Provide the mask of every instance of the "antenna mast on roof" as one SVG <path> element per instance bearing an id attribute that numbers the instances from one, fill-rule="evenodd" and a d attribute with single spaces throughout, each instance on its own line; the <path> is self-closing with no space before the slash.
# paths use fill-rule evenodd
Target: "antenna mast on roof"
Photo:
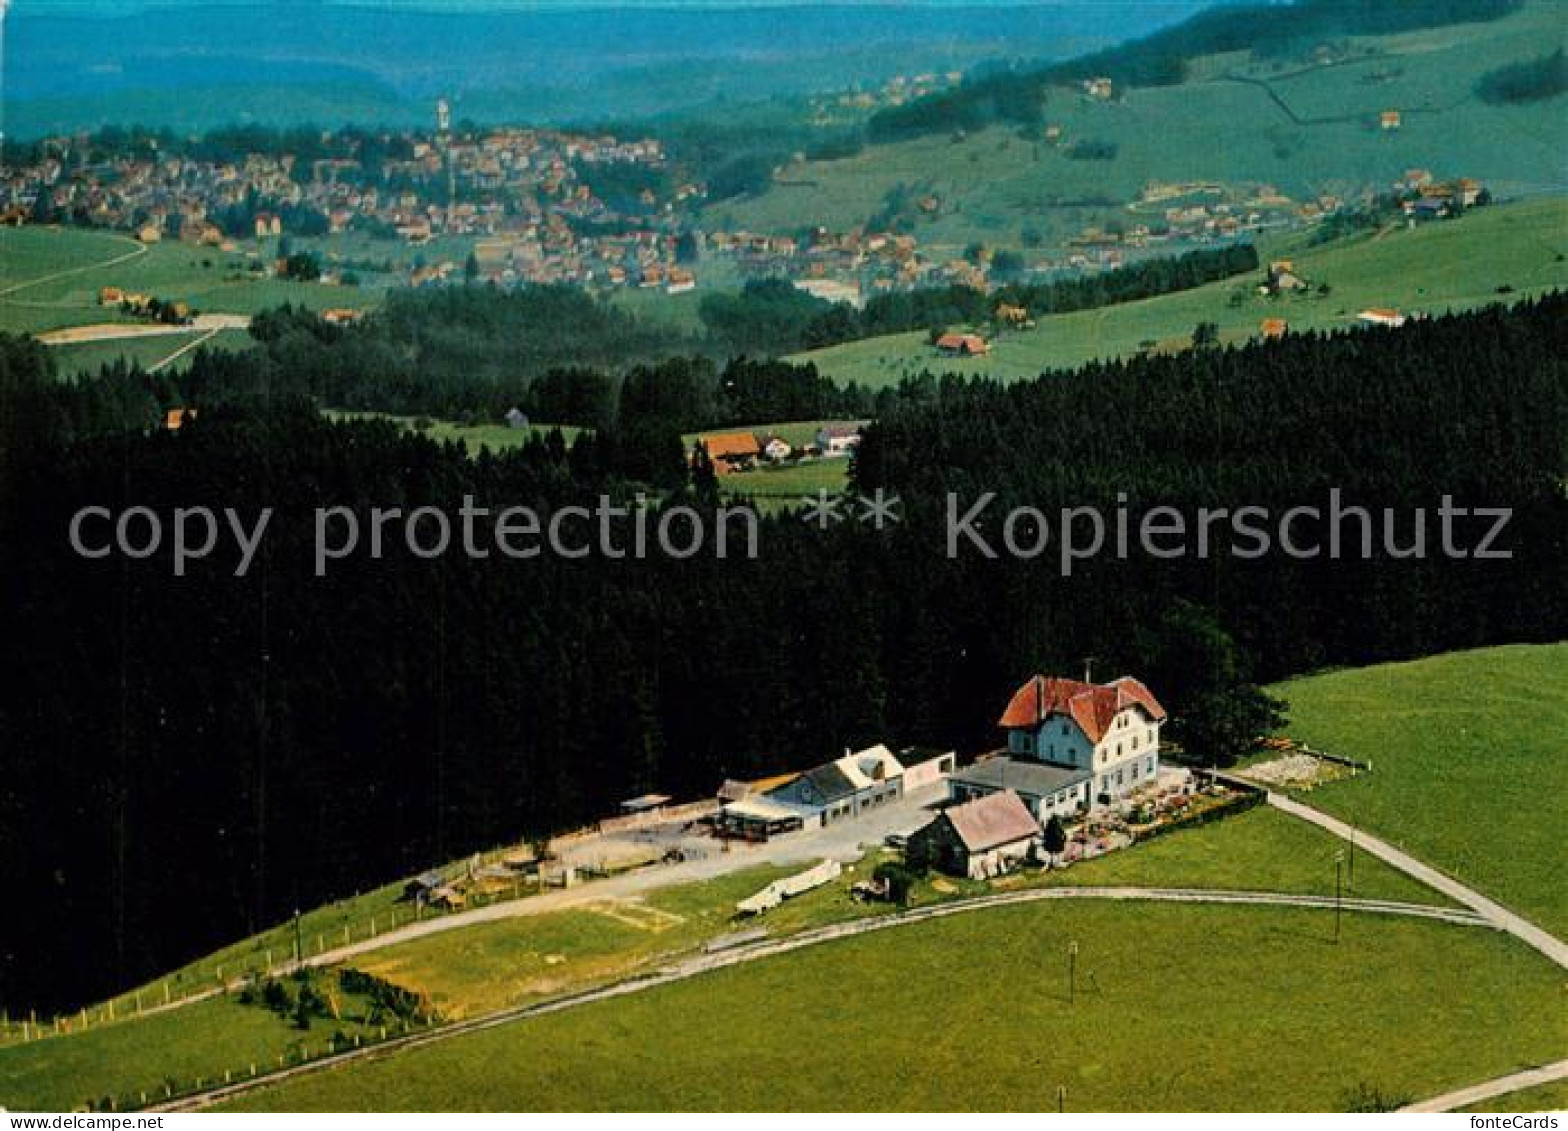
<path id="1" fill-rule="evenodd" d="M 1095 659 L 1092 655 L 1084 657 L 1084 683 L 1093 683 L 1092 668 Z"/>

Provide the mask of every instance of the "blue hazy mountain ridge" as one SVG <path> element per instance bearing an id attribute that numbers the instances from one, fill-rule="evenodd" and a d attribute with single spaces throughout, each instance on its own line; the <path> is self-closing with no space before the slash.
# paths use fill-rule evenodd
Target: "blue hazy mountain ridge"
<path id="1" fill-rule="evenodd" d="M 98 0 L 18 0 L 6 21 L 4 88 L 7 133 L 20 136 L 120 122 L 195 128 L 241 119 L 274 123 L 423 120 L 436 94 L 452 97 L 458 113 L 478 119 L 582 120 L 653 114 L 722 99 L 742 101 L 831 89 L 918 70 L 963 69 L 994 59 L 1054 60 L 1155 30 L 1207 6 L 1202 0 L 1139 0 L 1110 4 L 1085 0 L 1029 5 L 980 0 L 907 4 L 651 3 L 603 5 L 489 3 L 345 2 L 108 4 Z"/>

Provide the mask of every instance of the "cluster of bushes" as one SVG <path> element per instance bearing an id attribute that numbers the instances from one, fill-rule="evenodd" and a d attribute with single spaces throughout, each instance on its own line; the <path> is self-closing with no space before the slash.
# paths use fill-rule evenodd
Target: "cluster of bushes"
<path id="1" fill-rule="evenodd" d="M 353 967 L 346 967 L 339 973 L 339 984 L 344 993 L 364 996 L 370 1001 L 370 1011 L 367 1020 L 370 1025 L 381 1025 L 391 1018 L 411 1023 L 419 1023 L 436 1018 L 426 996 L 405 988 Z"/>
<path id="2" fill-rule="evenodd" d="M 263 1006 L 280 1017 L 289 1020 L 299 1030 L 308 1030 L 314 1019 L 338 1016 L 336 1004 L 317 987 L 315 971 L 301 967 L 284 980 L 269 976 L 258 980 L 252 979 L 241 990 L 237 998 L 241 1004 Z"/>
<path id="3" fill-rule="evenodd" d="M 1522 104 L 1547 100 L 1568 91 L 1568 59 L 1563 48 L 1558 48 L 1555 52 L 1527 61 L 1500 67 L 1485 74 L 1477 83 L 1476 92 L 1482 100 L 1492 104 Z"/>

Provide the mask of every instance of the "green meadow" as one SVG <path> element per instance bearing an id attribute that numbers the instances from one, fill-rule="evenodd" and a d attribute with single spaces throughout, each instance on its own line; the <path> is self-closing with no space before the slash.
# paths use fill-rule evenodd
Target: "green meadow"
<path id="1" fill-rule="evenodd" d="M 1256 293 L 1263 274 L 1222 281 L 1185 291 L 1127 303 L 1040 318 L 1036 329 L 1008 331 L 995 337 L 988 358 L 958 359 L 937 356 L 923 331 L 868 339 L 797 355 L 833 378 L 881 388 L 926 371 L 953 372 L 1012 380 L 1148 350 L 1169 351 L 1187 348 L 1198 322 L 1217 323 L 1222 343 L 1237 344 L 1260 337 L 1263 319 L 1284 318 L 1292 331 L 1329 331 L 1354 327 L 1360 310 L 1375 306 L 1432 315 L 1525 297 L 1568 286 L 1568 199 L 1554 198 L 1479 208 L 1456 220 L 1408 228 L 1403 225 L 1316 247 L 1300 236 L 1268 246 L 1264 253 L 1288 257 L 1311 288 L 1307 292 L 1269 298 Z"/>
<path id="2" fill-rule="evenodd" d="M 175 370 L 183 369 L 195 355 L 196 349 L 186 349 L 192 346 L 217 350 L 242 350 L 255 343 L 247 331 L 225 329 L 209 337 L 205 331 L 95 342 L 70 343 L 50 347 L 60 375 L 67 377 L 95 373 L 103 366 L 118 361 L 140 364 L 144 369 L 168 367 Z"/>
<path id="3" fill-rule="evenodd" d="M 304 1031 L 259 1005 L 243 1005 L 233 998 L 212 999 L 163 1014 L 0 1048 L 0 1107 L 12 1110 L 71 1111 L 112 1098 L 117 1107 L 140 1106 L 143 1092 L 151 1103 L 164 1097 L 166 1085 L 175 1095 L 193 1090 L 199 1079 L 206 1087 L 223 1081 L 225 1072 L 236 1080 L 249 1075 L 253 1064 L 259 1072 L 278 1069 L 280 1056 L 289 1062 L 299 1061 L 302 1049 L 319 1056 L 333 1032 L 368 1035 L 368 1028 L 350 1016 L 361 1012 L 363 1003 L 348 1001 L 337 995 L 345 1016 L 342 1020 L 316 1020 Z"/>
<path id="4" fill-rule="evenodd" d="M 1342 943 L 1332 942 L 1332 912 L 1279 909 L 1051 903 L 993 909 L 825 944 L 607 1002 L 565 1011 L 304 1077 L 239 1099 L 234 1110 L 1047 1110 L 1058 1103 L 1071 1110 L 1340 1110 L 1373 1096 L 1396 1105 L 1562 1055 L 1568 1043 L 1561 972 L 1540 956 L 1496 932 L 1424 922 L 1351 915 Z M 1066 957 L 1073 943 L 1078 950 L 1075 991 L 1070 993 Z"/>
<path id="5" fill-rule="evenodd" d="M 592 899 L 568 907 L 468 925 L 373 950 L 354 959 L 352 965 L 424 994 L 448 1020 L 547 999 L 624 978 L 696 953 L 703 944 L 743 927 L 760 926 L 773 938 L 856 918 L 889 914 L 893 907 L 856 901 L 850 888 L 887 854 L 877 854 L 852 867 L 830 885 L 781 905 L 756 922 L 737 923 L 733 905 L 793 869 L 755 865 L 715 879 L 660 888 L 633 899 Z M 122 1098 L 155 1091 L 167 1076 L 188 1088 L 198 1076 L 210 1081 L 256 1062 L 271 1063 L 299 1037 L 265 1012 L 221 998 L 138 1019 L 138 1004 L 150 1008 L 164 1001 L 162 981 L 117 999 L 113 1023 L 102 1006 L 89 1012 L 89 1031 L 22 1046 L 14 1038 L 0 1049 L 0 1104 L 73 1105 L 108 1093 Z M 1337 841 L 1319 830 L 1261 808 L 1062 870 L 1023 873 L 991 883 L 924 877 L 911 895 L 914 907 L 1032 885 L 1187 887 L 1330 894 Z M 398 884 L 305 914 L 299 932 L 307 954 L 367 936 L 413 914 L 396 900 Z M 212 955 L 166 979 L 175 997 L 215 985 L 218 969 L 228 978 L 292 956 L 294 927 L 285 924 Z M 1349 896 L 1440 904 L 1440 896 L 1363 855 Z M 232 1036 L 214 1043 L 210 1030 L 229 1025 Z M 1125 914 L 1142 915 L 1145 904 L 1125 909 Z"/>
<path id="6" fill-rule="evenodd" d="M 187 303 L 198 312 L 250 314 L 288 302 L 317 309 L 337 307 L 362 308 L 375 302 L 375 293 L 361 289 L 254 276 L 248 269 L 261 260 L 241 250 L 231 252 L 167 241 L 145 246 L 119 233 L 28 226 L 0 230 L 0 331 L 37 332 L 66 327 L 128 320 L 116 308 L 99 306 L 99 291 L 106 285 Z"/>
<path id="7" fill-rule="evenodd" d="M 1020 246 L 1024 230 L 1033 229 L 1056 245 L 1088 224 L 1134 220 L 1127 207 L 1152 183 L 1221 183 L 1234 187 L 1269 185 L 1298 200 L 1396 180 L 1407 168 L 1426 167 L 1442 177 L 1473 176 L 1505 195 L 1558 190 L 1568 129 L 1559 100 L 1512 106 L 1489 106 L 1472 93 L 1478 78 L 1498 66 L 1533 58 L 1564 43 L 1565 29 L 1556 0 L 1537 0 L 1515 15 L 1487 24 L 1456 25 L 1412 34 L 1351 40 L 1349 56 L 1327 62 L 1258 62 L 1243 53 L 1196 61 L 1189 81 L 1178 86 L 1134 89 L 1105 104 L 1066 87 L 1048 91 L 1043 124 L 1062 130 L 1059 146 L 1046 143 L 1043 129 L 996 128 L 869 147 L 851 158 L 790 164 L 767 191 L 748 199 L 718 202 L 708 212 L 720 227 L 787 232 L 814 223 L 845 231 L 869 220 L 895 188 L 938 198 L 938 211 L 914 214 L 915 236 L 938 260 L 975 240 L 996 246 Z M 1072 160 L 1066 147 L 1085 139 L 1112 143 L 1118 150 L 1112 161 Z M 1384 109 L 1400 109 L 1403 128 L 1392 133 L 1377 128 Z"/>
<path id="8" fill-rule="evenodd" d="M 701 944 L 735 929 L 734 904 L 790 870 L 768 866 L 740 871 L 715 880 L 658 889 L 636 899 L 592 901 L 565 909 L 481 923 L 405 942 L 357 958 L 353 964 L 397 984 L 424 992 L 448 1017 L 462 1017 L 524 1004 L 623 977 L 696 950 Z M 1320 830 L 1273 811 L 1259 809 L 1063 869 L 1024 872 L 992 882 L 954 881 L 935 875 L 921 879 L 912 892 L 911 905 L 921 906 L 993 892 L 1044 886 L 1135 886 L 1246 890 L 1325 895 L 1334 893 L 1334 853 L 1345 846 Z M 891 912 L 887 905 L 868 905 L 853 898 L 851 887 L 887 855 L 877 854 L 849 869 L 834 883 L 785 903 L 754 922 L 776 938 L 831 923 Z M 1428 904 L 1444 903 L 1438 894 L 1368 856 L 1358 858 L 1355 884 L 1345 896 Z"/>
<path id="9" fill-rule="evenodd" d="M 1560 1080 L 1552 1083 L 1540 1085 L 1459 1109 L 1466 1113 L 1531 1113 L 1568 1111 L 1568 1080 Z"/>
<path id="10" fill-rule="evenodd" d="M 1271 689 L 1290 704 L 1289 734 L 1318 748 L 1372 762 L 1374 771 L 1316 788 L 1306 801 L 1394 843 L 1560 936 L 1568 932 L 1568 889 L 1562 879 L 1563 798 L 1568 791 L 1568 644 L 1490 648 L 1290 680 Z"/>

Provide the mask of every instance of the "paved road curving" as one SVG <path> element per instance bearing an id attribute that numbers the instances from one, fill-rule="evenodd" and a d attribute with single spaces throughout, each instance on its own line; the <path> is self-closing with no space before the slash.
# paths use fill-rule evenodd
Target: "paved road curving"
<path id="1" fill-rule="evenodd" d="M 1281 811 L 1322 828 L 1346 841 L 1353 836 L 1356 847 L 1367 852 L 1472 910 L 1497 927 L 1513 935 L 1564 968 L 1568 968 L 1568 944 L 1517 914 L 1425 863 L 1373 836 L 1321 811 L 1270 790 L 1267 803 Z"/>
<path id="2" fill-rule="evenodd" d="M 1526 1070 L 1406 1106 L 1399 1111 L 1419 1113 L 1448 1112 L 1515 1092 L 1568 1078 L 1568 1060 L 1562 1060 L 1555 1063 Z"/>

